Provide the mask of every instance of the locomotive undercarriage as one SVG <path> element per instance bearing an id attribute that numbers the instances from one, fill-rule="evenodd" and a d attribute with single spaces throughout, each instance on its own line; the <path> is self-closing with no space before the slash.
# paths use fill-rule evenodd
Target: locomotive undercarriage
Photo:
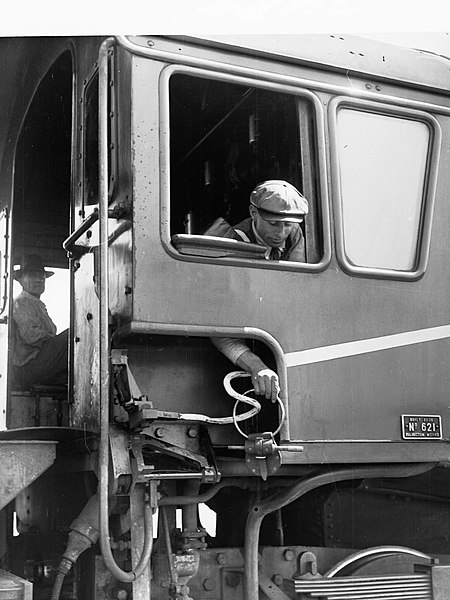
<path id="1" fill-rule="evenodd" d="M 6 522 L 13 520 L 16 531 L 8 533 L 8 550 L 1 566 L 33 582 L 35 600 L 53 599 L 169 598 L 244 599 L 261 598 L 394 598 L 397 592 L 412 598 L 438 598 L 450 578 L 445 548 L 450 528 L 445 512 L 449 500 L 444 491 L 448 470 L 440 466 L 430 470 L 430 465 L 363 465 L 350 468 L 282 464 L 282 453 L 270 434 L 254 434 L 242 448 L 213 447 L 205 425 L 179 420 L 174 414 L 159 415 L 144 399 L 129 418 L 133 426 L 111 425 L 109 432 L 110 465 L 109 470 L 108 531 L 103 533 L 98 519 L 97 470 L 95 458 L 99 441 L 92 435 L 78 439 L 62 427 L 55 463 L 3 510 Z M 216 535 L 210 535 L 199 521 L 199 505 L 206 504 L 217 513 Z M 102 555 L 102 535 L 110 547 L 111 559 Z M 135 569 L 150 552 L 150 568 Z M 396 524 L 390 536 L 385 534 L 390 518 Z M 383 525 L 382 544 L 377 544 L 377 530 Z M 253 467 L 257 461 L 267 462 L 266 467 Z M 401 518 L 407 503 L 409 516 Z M 130 576 L 130 581 L 123 581 L 122 572 Z"/>

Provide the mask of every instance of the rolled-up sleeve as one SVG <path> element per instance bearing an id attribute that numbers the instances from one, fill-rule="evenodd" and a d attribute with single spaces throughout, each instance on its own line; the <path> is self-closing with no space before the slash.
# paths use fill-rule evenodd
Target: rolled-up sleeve
<path id="1" fill-rule="evenodd" d="M 216 347 L 221 352 L 235 365 L 240 356 L 249 349 L 243 340 L 239 339 L 231 338 L 211 338 L 212 342 Z"/>

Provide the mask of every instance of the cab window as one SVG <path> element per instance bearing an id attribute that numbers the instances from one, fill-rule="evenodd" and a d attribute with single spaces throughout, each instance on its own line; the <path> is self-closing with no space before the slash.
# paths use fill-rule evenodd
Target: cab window
<path id="1" fill-rule="evenodd" d="M 431 117 L 425 117 L 406 110 L 392 112 L 374 111 L 355 106 L 341 106 L 337 113 L 337 174 L 339 203 L 338 209 L 341 258 L 348 271 L 386 276 L 413 277 L 421 275 L 425 266 L 429 234 L 429 220 L 433 198 L 433 165 L 436 161 L 438 126 Z"/>
<path id="2" fill-rule="evenodd" d="M 306 243 L 306 262 L 318 263 L 323 255 L 320 212 L 317 207 L 319 188 L 317 180 L 315 106 L 308 95 L 285 93 L 264 87 L 201 77 L 183 73 L 175 73 L 169 79 L 170 157 L 170 233 L 172 237 L 176 234 L 202 235 L 217 218 L 222 217 L 228 224 L 235 225 L 249 216 L 249 196 L 256 184 L 267 179 L 285 179 L 295 186 L 309 199 L 310 214 L 302 225 Z"/>

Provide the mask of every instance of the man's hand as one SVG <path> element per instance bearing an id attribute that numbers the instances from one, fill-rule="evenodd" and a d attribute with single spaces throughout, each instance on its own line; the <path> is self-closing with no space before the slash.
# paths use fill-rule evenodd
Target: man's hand
<path id="1" fill-rule="evenodd" d="M 252 383 L 256 394 L 259 395 L 264 396 L 274 402 L 276 402 L 280 392 L 280 388 L 278 375 L 264 364 L 259 357 L 249 350 L 248 350 L 242 354 L 237 361 L 237 365 L 251 374 Z"/>
<path id="2" fill-rule="evenodd" d="M 278 376 L 275 372 L 268 368 L 265 368 L 255 373 L 252 373 L 252 381 L 256 395 L 264 396 L 268 399 L 271 399 L 272 402 L 276 402 L 280 392 L 280 388 Z"/>

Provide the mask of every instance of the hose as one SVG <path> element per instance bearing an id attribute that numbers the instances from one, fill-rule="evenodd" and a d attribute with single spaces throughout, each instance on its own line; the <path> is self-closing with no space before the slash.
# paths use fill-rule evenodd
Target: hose
<path id="1" fill-rule="evenodd" d="M 233 410 L 232 416 L 228 417 L 217 417 L 213 418 L 202 414 L 192 413 L 184 413 L 180 414 L 180 419 L 184 420 L 205 422 L 205 423 L 221 425 L 229 424 L 233 424 L 241 436 L 248 437 L 238 426 L 238 422 L 250 419 L 261 411 L 261 404 L 256 400 L 246 395 L 254 391 L 254 388 L 248 390 L 243 394 L 238 393 L 231 385 L 231 380 L 235 378 L 248 377 L 252 375 L 245 371 L 235 371 L 227 374 L 224 379 L 223 384 L 227 393 L 236 400 Z M 277 400 L 279 404 L 281 413 L 279 425 L 273 433 L 274 436 L 280 431 L 286 416 L 286 411 L 283 403 L 278 396 Z M 236 412 L 237 407 L 240 402 L 253 406 L 253 408 L 246 412 L 238 415 Z"/>
<path id="2" fill-rule="evenodd" d="M 59 600 L 64 580 L 66 575 L 72 567 L 72 563 L 67 559 L 63 558 L 58 566 L 57 572 L 52 590 L 51 600 Z"/>
<path id="3" fill-rule="evenodd" d="M 239 415 L 227 417 L 211 417 L 201 414 L 191 413 L 183 413 L 179 415 L 182 420 L 199 421 L 211 424 L 223 425 L 228 424 L 232 424 L 238 421 L 243 421 L 251 418 L 257 414 L 261 409 L 261 404 L 256 400 L 239 393 L 233 389 L 230 383 L 232 379 L 239 377 L 250 377 L 250 373 L 243 371 L 234 371 L 226 375 L 223 382 L 225 389 L 229 395 L 237 400 L 237 405 L 240 401 L 254 407 L 246 412 Z M 246 394 L 252 392 L 253 389 L 246 391 Z"/>

